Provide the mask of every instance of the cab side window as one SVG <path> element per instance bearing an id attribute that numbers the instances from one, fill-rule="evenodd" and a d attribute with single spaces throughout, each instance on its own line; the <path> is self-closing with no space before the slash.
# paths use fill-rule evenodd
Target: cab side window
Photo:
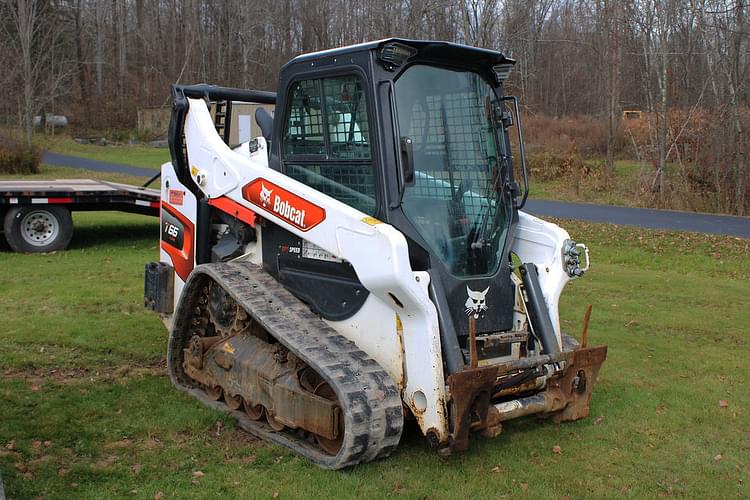
<path id="1" fill-rule="evenodd" d="M 320 80 L 308 80 L 299 82 L 293 87 L 290 102 L 290 111 L 284 141 L 284 155 L 321 155 L 325 153 L 325 146 L 323 132 L 324 127 L 321 109 L 321 103 Z"/>
<path id="2" fill-rule="evenodd" d="M 290 109 L 285 126 L 284 143 L 282 147 L 284 170 L 286 174 L 369 215 L 373 215 L 376 209 L 374 180 L 366 94 L 360 78 L 354 74 L 346 76 L 300 81 L 293 84 L 289 97 Z"/>

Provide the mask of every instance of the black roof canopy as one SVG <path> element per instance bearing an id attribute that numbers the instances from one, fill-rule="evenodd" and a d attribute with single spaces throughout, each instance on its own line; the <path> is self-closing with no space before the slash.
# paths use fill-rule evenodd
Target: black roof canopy
<path id="1" fill-rule="evenodd" d="M 303 54 L 292 59 L 284 67 L 300 63 L 309 63 L 313 66 L 318 61 L 335 59 L 342 56 L 371 51 L 379 52 L 386 44 L 397 43 L 416 50 L 416 54 L 409 58 L 409 62 L 416 61 L 438 65 L 453 66 L 479 71 L 491 71 L 492 66 L 500 64 L 515 64 L 514 60 L 507 57 L 499 51 L 475 47 L 444 41 L 413 40 L 397 38 L 386 39 Z"/>

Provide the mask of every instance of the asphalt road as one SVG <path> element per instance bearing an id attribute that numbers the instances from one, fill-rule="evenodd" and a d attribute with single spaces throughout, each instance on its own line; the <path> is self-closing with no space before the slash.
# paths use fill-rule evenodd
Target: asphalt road
<path id="1" fill-rule="evenodd" d="M 52 152 L 44 152 L 42 156 L 42 163 L 56 166 L 83 169 L 91 170 L 110 173 L 117 173 L 150 178 L 158 172 L 158 169 L 152 169 L 113 163 L 107 163 L 95 160 L 65 155 Z"/>
<path id="2" fill-rule="evenodd" d="M 662 210 L 579 203 L 571 203 L 546 200 L 533 200 L 529 199 L 523 210 L 527 212 L 541 217 L 548 216 L 597 222 L 609 223 L 647 228 L 729 235 L 750 239 L 750 217 L 742 217 L 667 210 Z"/>
<path id="3" fill-rule="evenodd" d="M 539 217 L 556 217 L 596 222 L 635 226 L 646 228 L 728 235 L 750 239 L 750 217 L 743 217 L 663 210 L 636 208 L 530 199 L 523 210 Z M 114 164 L 49 152 L 45 152 L 42 158 L 43 163 L 64 167 L 79 168 L 102 172 L 117 173 L 150 178 L 155 174 L 156 170 L 119 164 Z"/>

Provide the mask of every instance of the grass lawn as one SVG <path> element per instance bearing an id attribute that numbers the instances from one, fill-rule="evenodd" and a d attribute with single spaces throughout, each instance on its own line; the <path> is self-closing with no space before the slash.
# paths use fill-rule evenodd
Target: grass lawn
<path id="1" fill-rule="evenodd" d="M 146 217 L 116 213 L 76 213 L 75 234 L 68 251 L 45 255 L 18 255 L 0 246 L 0 309 L 4 312 L 0 335 L 0 467 L 9 498 L 55 497 L 102 498 L 129 496 L 147 498 L 196 498 L 233 497 L 377 498 L 385 496 L 444 498 L 508 497 L 565 498 L 684 496 L 714 498 L 750 496 L 750 401 L 748 359 L 750 241 L 724 237 L 648 231 L 566 221 L 563 226 L 592 249 L 593 265 L 588 276 L 570 285 L 562 305 L 563 326 L 576 335 L 587 303 L 594 304 L 590 333 L 592 343 L 609 343 L 609 357 L 601 372 L 590 419 L 559 425 L 533 417 L 509 423 L 497 440 L 475 440 L 467 453 L 443 459 L 429 449 L 414 427 L 409 428 L 392 458 L 341 472 L 322 471 L 278 446 L 262 443 L 235 429 L 233 422 L 172 388 L 165 371 L 166 332 L 158 319 L 142 309 L 142 273 L 144 263 L 157 258 L 158 221 Z"/>
<path id="2" fill-rule="evenodd" d="M 126 145 L 110 145 L 104 146 L 89 144 L 78 144 L 71 138 L 65 135 L 59 135 L 53 137 L 36 134 L 33 142 L 41 149 L 68 155 L 92 159 L 110 163 L 116 163 L 158 170 L 163 162 L 169 161 L 170 155 L 168 148 L 155 148 L 144 144 Z"/>
<path id="3" fill-rule="evenodd" d="M 602 204 L 624 206 L 642 206 L 634 195 L 637 185 L 637 180 L 641 167 L 636 161 L 620 160 L 615 163 L 614 175 L 606 189 L 601 181 L 594 182 L 590 179 L 584 180 L 583 185 L 577 186 L 576 179 L 566 178 L 551 180 L 535 180 L 532 175 L 530 182 L 530 199 L 543 199 L 573 202 Z"/>
<path id="4" fill-rule="evenodd" d="M 94 179 L 136 185 L 141 185 L 148 179 L 145 177 L 132 176 L 124 174 L 93 171 L 84 169 L 78 169 L 42 164 L 40 167 L 40 173 L 35 175 L 21 174 L 17 174 L 13 175 L 5 174 L 0 175 L 0 181 L 18 179 L 35 180 L 58 179 Z M 159 189 L 159 181 L 157 180 L 149 186 Z"/>

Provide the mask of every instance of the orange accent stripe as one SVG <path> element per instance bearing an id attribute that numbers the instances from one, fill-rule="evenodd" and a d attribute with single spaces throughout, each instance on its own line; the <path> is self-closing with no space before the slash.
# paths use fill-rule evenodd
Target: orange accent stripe
<path id="1" fill-rule="evenodd" d="M 160 240 L 160 247 L 170 255 L 176 273 L 183 281 L 187 280 L 194 266 L 194 225 L 188 218 L 166 202 L 162 200 L 161 204 L 163 209 L 179 220 L 184 225 L 183 242 L 183 249 L 179 250 Z"/>
<path id="2" fill-rule="evenodd" d="M 222 196 L 217 198 L 213 198 L 208 201 L 209 204 L 230 215 L 246 223 L 254 228 L 257 221 L 257 214 L 253 211 L 245 207 L 225 196 Z"/>

